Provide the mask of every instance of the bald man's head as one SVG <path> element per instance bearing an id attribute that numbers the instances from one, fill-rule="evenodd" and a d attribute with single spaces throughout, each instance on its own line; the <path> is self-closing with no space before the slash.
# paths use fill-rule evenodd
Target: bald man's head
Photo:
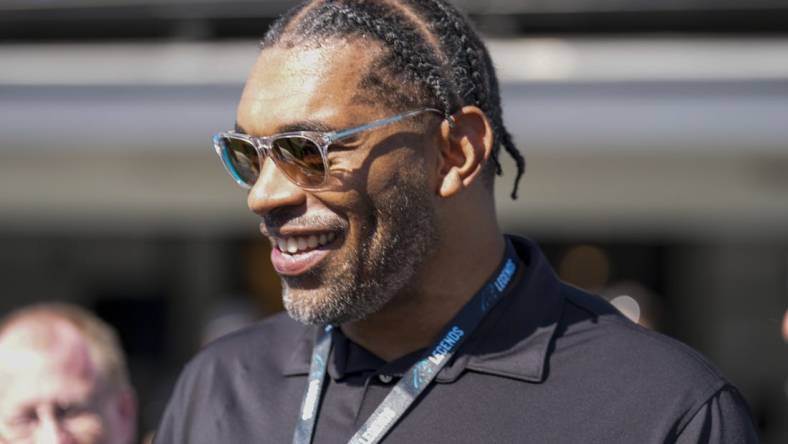
<path id="1" fill-rule="evenodd" d="M 9 382 L 0 386 L 0 438 L 13 442 L 60 443 L 130 443 L 134 437 L 136 417 L 136 407 L 133 393 L 129 384 L 123 356 L 115 335 L 111 328 L 84 310 L 71 306 L 59 304 L 47 304 L 23 309 L 13 313 L 0 323 L 0 380 Z"/>
<path id="2" fill-rule="evenodd" d="M 101 378 L 95 358 L 91 357 L 90 348 L 87 342 L 73 325 L 61 319 L 56 318 L 32 317 L 17 321 L 0 334 L 0 375 L 20 373 L 37 366 L 49 366 L 53 372 L 59 372 L 71 374 L 86 378 Z"/>

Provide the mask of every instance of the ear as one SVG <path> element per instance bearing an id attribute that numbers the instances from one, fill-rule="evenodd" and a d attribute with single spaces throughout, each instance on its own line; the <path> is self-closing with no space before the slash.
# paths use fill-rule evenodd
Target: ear
<path id="1" fill-rule="evenodd" d="M 441 136 L 439 166 L 439 196 L 444 197 L 450 197 L 455 195 L 463 189 L 469 187 L 479 176 L 484 166 L 491 156 L 493 145 L 493 135 L 490 123 L 483 111 L 475 106 L 466 106 L 453 115 L 453 125 L 448 121 L 444 121 L 441 126 Z"/>
<path id="2" fill-rule="evenodd" d="M 134 442 L 136 438 L 137 420 L 137 400 L 136 395 L 133 389 L 127 388 L 119 392 L 116 396 L 112 406 L 118 422 L 116 426 L 118 427 L 117 432 L 119 436 L 117 442 L 125 442 L 130 444 Z"/>

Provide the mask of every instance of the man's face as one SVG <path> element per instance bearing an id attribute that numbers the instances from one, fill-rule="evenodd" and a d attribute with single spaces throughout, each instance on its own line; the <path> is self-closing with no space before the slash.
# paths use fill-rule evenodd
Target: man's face
<path id="1" fill-rule="evenodd" d="M 434 183 L 431 175 L 430 145 L 437 135 L 438 119 L 427 115 L 364 133 L 329 149 L 330 175 L 326 189 L 308 192 L 289 182 L 270 160 L 265 161 L 259 179 L 248 195 L 249 208 L 263 217 L 262 230 L 273 242 L 272 262 L 283 281 L 285 306 L 292 317 L 305 323 L 320 324 L 338 324 L 363 318 L 418 285 L 420 275 L 437 242 Z M 358 86 L 371 63 L 380 53 L 375 46 L 334 41 L 315 48 L 270 48 L 262 51 L 247 83 L 238 108 L 237 123 L 247 134 L 267 136 L 283 131 L 303 129 L 344 129 L 400 113 L 370 103 L 371 94 Z"/>
<path id="2" fill-rule="evenodd" d="M 42 347 L 37 338 L 41 337 L 37 332 L 22 328 L 10 329 L 0 339 L 0 416 L 0 442 L 27 443 L 60 443 L 77 444 L 120 443 L 127 442 L 129 437 L 116 434 L 124 427 L 115 396 L 108 393 L 99 381 L 99 372 L 89 356 L 87 346 L 74 328 L 67 324 L 57 326 L 59 339 Z"/>

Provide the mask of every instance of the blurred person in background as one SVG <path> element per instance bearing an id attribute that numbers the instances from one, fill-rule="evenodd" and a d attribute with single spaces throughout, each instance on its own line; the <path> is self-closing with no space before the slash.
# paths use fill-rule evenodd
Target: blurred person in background
<path id="1" fill-rule="evenodd" d="M 788 342 L 788 309 L 784 314 L 784 316 L 782 324 L 782 335 L 783 339 L 787 344 Z"/>
<path id="2" fill-rule="evenodd" d="M 518 167 L 515 189 L 525 164 L 503 124 L 496 73 L 484 44 L 464 16 L 443 0 L 378 1 L 304 1 L 270 28 L 238 106 L 236 129 L 216 135 L 215 148 L 233 179 L 248 190 L 248 207 L 261 218 L 260 230 L 272 241 L 272 263 L 282 279 L 286 315 L 276 315 L 254 326 L 214 341 L 184 368 L 155 437 L 156 443 L 323 443 L 504 442 L 749 443 L 757 441 L 746 405 L 736 389 L 698 353 L 666 337 L 632 323 L 602 299 L 559 281 L 536 243 L 500 232 L 493 197 L 494 178 L 503 150 L 514 158 Z"/>
<path id="3" fill-rule="evenodd" d="M 782 335 L 784 342 L 788 344 L 788 311 L 787 309 L 783 316 L 782 327 Z M 788 379 L 786 379 L 784 383 L 784 393 L 788 398 Z"/>
<path id="4" fill-rule="evenodd" d="M 67 444 L 129 444 L 134 441 L 136 432 L 136 399 L 129 380 L 124 354 L 112 328 L 87 311 L 76 306 L 58 303 L 47 303 L 23 308 L 11 313 L 0 322 L 0 433 L 0 442 L 8 443 Z"/>

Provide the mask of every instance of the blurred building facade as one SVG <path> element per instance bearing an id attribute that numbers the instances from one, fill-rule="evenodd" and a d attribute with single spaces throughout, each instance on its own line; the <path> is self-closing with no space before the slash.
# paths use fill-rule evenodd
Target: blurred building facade
<path id="1" fill-rule="evenodd" d="M 612 298 L 629 295 L 652 325 L 702 350 L 743 390 L 752 407 L 766 443 L 788 442 L 788 348 L 780 336 L 782 317 L 788 305 L 788 69 L 788 6 L 779 1 L 621 1 L 609 0 L 459 2 L 486 35 L 501 78 L 505 120 L 529 163 L 517 202 L 509 199 L 512 166 L 507 164 L 495 190 L 501 221 L 508 231 L 538 239 L 564 278 Z M 77 302 L 93 309 L 121 330 L 142 400 L 144 429 L 154 426 L 174 375 L 200 345 L 204 327 L 232 299 L 259 317 L 280 309 L 278 281 L 267 261 L 268 247 L 256 231 L 257 221 L 245 208 L 245 195 L 225 175 L 210 146 L 210 134 L 233 126 L 235 105 L 256 53 L 257 40 L 274 17 L 293 3 L 289 1 L 73 0 L 45 3 L 10 0 L 0 2 L 0 254 L 1 314 L 23 303 L 55 299 Z"/>

